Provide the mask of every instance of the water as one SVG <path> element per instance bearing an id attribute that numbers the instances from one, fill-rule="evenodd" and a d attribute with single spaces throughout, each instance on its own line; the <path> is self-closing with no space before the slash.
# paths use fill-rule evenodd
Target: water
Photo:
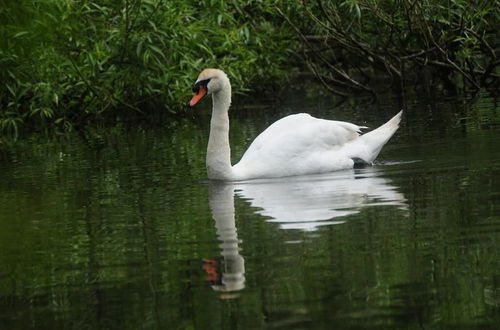
<path id="1" fill-rule="evenodd" d="M 205 179 L 204 156 L 208 133 L 208 109 L 199 109 L 191 118 L 158 130 L 109 130 L 93 132 L 86 140 L 74 135 L 56 141 L 33 137 L 21 144 L 0 162 L 0 329 L 46 328 L 119 329 L 231 329 L 288 328 L 311 329 L 353 328 L 364 329 L 415 328 L 492 329 L 500 325 L 500 188 L 499 107 L 492 98 L 485 96 L 470 100 L 454 98 L 437 102 L 419 101 L 407 106 L 403 127 L 381 153 L 376 167 L 320 175 L 232 184 L 212 184 Z M 377 126 L 397 112 L 399 107 L 390 101 L 367 105 L 348 104 L 335 108 L 323 100 L 298 98 L 282 101 L 279 114 L 267 107 L 235 110 L 232 114 L 232 153 L 235 162 L 258 131 L 285 114 L 304 110 L 320 116 Z"/>

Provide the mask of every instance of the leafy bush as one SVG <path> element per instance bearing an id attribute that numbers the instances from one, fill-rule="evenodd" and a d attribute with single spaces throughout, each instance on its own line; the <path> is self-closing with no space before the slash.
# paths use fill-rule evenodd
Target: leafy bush
<path id="1" fill-rule="evenodd" d="M 57 127 L 66 129 L 96 121 L 106 121 L 135 116 L 148 117 L 162 112 L 177 113 L 182 112 L 190 94 L 189 87 L 201 69 L 208 67 L 217 67 L 226 71 L 234 82 L 235 92 L 246 92 L 251 84 L 284 76 L 293 44 L 290 40 L 290 30 L 274 13 L 274 2 L 251 1 L 135 0 L 116 1 L 110 0 L 58 0 L 38 1 L 22 0 L 18 1 L 0 0 L 0 21 L 4 22 L 0 29 L 0 133 L 16 135 L 21 124 L 29 125 L 33 128 Z"/>
<path id="2" fill-rule="evenodd" d="M 291 69 L 307 67 L 333 92 L 346 95 L 355 91 L 373 91 L 373 86 L 379 86 L 379 76 L 391 77 L 393 83 L 404 89 L 405 85 L 427 80 L 428 87 L 440 84 L 456 84 L 478 88 L 485 86 L 498 86 L 500 58 L 498 35 L 500 23 L 500 0 L 486 1 L 452 0 L 398 1 L 354 0 L 312 1 L 258 0 L 121 0 L 43 0 L 0 0 L 0 135 L 18 136 L 20 129 L 39 130 L 56 128 L 66 130 L 85 125 L 148 118 L 154 120 L 161 114 L 181 114 L 191 92 L 189 88 L 199 71 L 206 67 L 217 67 L 226 71 L 232 79 L 235 93 L 240 93 L 255 89 L 284 78 Z M 301 56 L 301 62 L 294 61 L 297 55 Z"/>
<path id="3" fill-rule="evenodd" d="M 460 86 L 477 89 L 486 86 L 497 87 L 500 80 L 500 52 L 498 34 L 500 26 L 500 1 L 440 0 L 403 0 L 399 1 L 377 0 L 338 0 L 330 1 L 318 0 L 304 3 L 304 10 L 308 19 L 290 23 L 300 37 L 303 45 L 303 59 L 329 90 L 339 94 L 345 94 L 354 91 L 373 91 L 374 86 L 380 85 L 379 76 L 391 77 L 396 86 L 404 87 L 405 84 L 419 82 L 425 79 L 430 80 L 434 89 L 437 84 Z"/>

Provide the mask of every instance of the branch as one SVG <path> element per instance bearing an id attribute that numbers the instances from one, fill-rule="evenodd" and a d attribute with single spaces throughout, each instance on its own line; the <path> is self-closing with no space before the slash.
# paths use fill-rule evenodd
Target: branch
<path id="1" fill-rule="evenodd" d="M 346 73 L 342 70 L 334 66 L 319 53 L 314 54 L 332 70 L 339 75 L 344 79 L 350 83 L 351 83 L 353 87 L 364 90 L 368 92 L 372 93 L 371 89 L 358 82 L 352 78 Z M 289 19 L 281 10 L 280 8 L 276 7 L 275 8 L 278 12 L 295 30 L 307 46 L 311 47 L 307 39 L 303 34 Z"/>
<path id="2" fill-rule="evenodd" d="M 479 89 L 480 87 L 474 79 L 470 76 L 459 66 L 453 61 L 449 58 L 448 53 L 438 44 L 433 35 L 430 27 L 425 19 L 420 19 L 420 23 L 424 25 L 423 28 L 423 32 L 426 32 L 430 40 L 443 56 L 448 63 L 456 70 L 460 72 L 476 89 Z M 421 4 L 419 4 L 420 9 L 421 8 Z"/>

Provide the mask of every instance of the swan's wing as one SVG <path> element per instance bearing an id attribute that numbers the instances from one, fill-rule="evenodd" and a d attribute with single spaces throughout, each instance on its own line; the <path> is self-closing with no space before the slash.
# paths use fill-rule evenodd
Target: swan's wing
<path id="1" fill-rule="evenodd" d="M 264 166 L 268 168 L 274 166 L 282 167 L 286 163 L 302 162 L 302 165 L 296 163 L 296 166 L 305 166 L 308 159 L 312 159 L 311 155 L 319 156 L 323 153 L 335 151 L 339 149 L 346 143 L 354 139 L 358 138 L 361 127 L 347 122 L 335 121 L 320 119 L 315 118 L 307 114 L 298 114 L 288 116 L 279 120 L 271 125 L 254 140 L 243 156 L 241 160 L 235 167 L 248 168 L 253 168 L 256 166 Z"/>
<path id="2" fill-rule="evenodd" d="M 274 152 L 284 149 L 293 151 L 295 155 L 314 149 L 317 151 L 322 150 L 330 150 L 343 145 L 347 142 L 357 138 L 362 127 L 347 122 L 326 120 L 313 117 L 308 114 L 297 114 L 285 117 L 275 122 L 259 135 L 252 143 L 244 155 L 243 158 L 259 152 Z"/>

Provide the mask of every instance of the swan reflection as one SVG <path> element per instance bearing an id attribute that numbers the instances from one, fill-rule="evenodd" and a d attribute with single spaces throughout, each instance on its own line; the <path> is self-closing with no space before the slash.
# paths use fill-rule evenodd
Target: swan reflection
<path id="1" fill-rule="evenodd" d="M 227 292 L 242 290 L 245 286 L 245 274 L 244 259 L 240 253 L 239 242 L 235 220 L 234 195 L 249 202 L 251 206 L 258 208 L 256 213 L 267 217 L 269 222 L 278 222 L 283 229 L 298 229 L 310 231 L 316 230 L 319 226 L 344 223 L 343 217 L 359 213 L 362 207 L 380 205 L 391 205 L 406 210 L 406 199 L 388 179 L 377 176 L 378 171 L 374 168 L 360 170 L 351 170 L 327 174 L 264 180 L 259 180 L 237 183 L 209 183 L 209 205 L 214 219 L 221 250 L 222 260 L 218 261 L 210 259 L 204 260 L 204 268 L 208 275 L 207 279 L 211 282 L 214 290 Z"/>
<path id="2" fill-rule="evenodd" d="M 286 229 L 316 230 L 320 226 L 344 223 L 343 217 L 359 213 L 362 207 L 378 205 L 391 205 L 406 209 L 406 199 L 388 179 L 378 176 L 378 170 L 374 166 L 366 169 L 341 171 L 328 174 L 265 180 L 258 180 L 235 184 L 235 192 L 237 196 L 247 201 L 253 206 L 260 209 L 255 212 L 267 217 L 269 222 L 280 223 L 281 228 Z"/>
<path id="3" fill-rule="evenodd" d="M 235 221 L 234 198 L 234 188 L 232 184 L 228 184 L 211 182 L 209 186 L 209 204 L 215 224 L 217 235 L 220 242 L 221 254 L 223 258 L 219 266 L 219 261 L 208 259 L 204 259 L 204 269 L 208 275 L 207 279 L 212 283 L 212 288 L 217 291 L 237 291 L 245 288 L 245 276 L 244 260 L 240 253 L 239 242 Z"/>

